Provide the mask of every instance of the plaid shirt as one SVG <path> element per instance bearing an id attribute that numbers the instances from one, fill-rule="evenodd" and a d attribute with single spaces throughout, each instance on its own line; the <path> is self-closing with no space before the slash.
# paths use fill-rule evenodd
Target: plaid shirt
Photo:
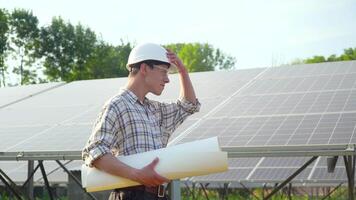
<path id="1" fill-rule="evenodd" d="M 140 153 L 165 147 L 172 132 L 190 115 L 199 111 L 200 103 L 193 104 L 185 99 L 179 100 L 175 103 L 162 103 L 145 98 L 143 104 L 139 101 L 137 96 L 131 91 L 126 89 L 122 89 L 121 93 L 111 99 L 105 104 L 94 125 L 92 133 L 82 153 L 83 159 L 87 165 L 91 166 L 93 161 L 107 153 L 112 153 L 115 155 L 128 155 Z"/>

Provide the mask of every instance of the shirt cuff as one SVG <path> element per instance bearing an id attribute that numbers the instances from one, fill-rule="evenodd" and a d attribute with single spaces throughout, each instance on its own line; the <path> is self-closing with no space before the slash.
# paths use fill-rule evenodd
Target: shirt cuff
<path id="1" fill-rule="evenodd" d="M 184 98 L 183 98 L 179 100 L 180 104 L 186 112 L 193 114 L 194 113 L 199 111 L 201 106 L 201 105 L 198 99 L 197 98 L 195 103 L 193 103 L 189 101 Z"/>
<path id="2" fill-rule="evenodd" d="M 92 167 L 92 163 L 99 158 L 110 152 L 109 148 L 108 148 L 104 146 L 97 146 L 89 150 L 84 150 L 82 156 L 84 161 L 87 166 Z"/>

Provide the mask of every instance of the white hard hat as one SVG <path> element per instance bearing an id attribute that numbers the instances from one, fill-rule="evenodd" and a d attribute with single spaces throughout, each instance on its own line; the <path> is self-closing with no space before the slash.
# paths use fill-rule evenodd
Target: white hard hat
<path id="1" fill-rule="evenodd" d="M 168 59 L 166 54 L 167 50 L 161 46 L 157 44 L 151 43 L 146 43 L 138 45 L 131 50 L 126 67 L 130 72 L 130 67 L 128 67 L 132 64 L 138 63 L 142 61 L 149 60 L 154 60 L 164 62 L 169 64 L 170 63 Z"/>

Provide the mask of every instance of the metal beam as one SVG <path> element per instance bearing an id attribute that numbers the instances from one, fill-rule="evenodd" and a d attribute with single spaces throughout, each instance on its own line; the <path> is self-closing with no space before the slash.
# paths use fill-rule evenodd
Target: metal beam
<path id="1" fill-rule="evenodd" d="M 325 145 L 297 145 L 293 146 L 259 146 L 253 147 L 255 146 L 247 147 L 222 147 L 221 150 L 228 152 L 228 158 L 253 157 L 292 157 L 296 156 L 300 157 L 319 156 L 327 156 L 350 155 L 356 155 L 355 146 L 353 145 L 329 145 L 331 146 Z"/>
<path id="2" fill-rule="evenodd" d="M 349 200 L 354 200 L 354 190 L 355 168 L 355 156 L 343 156 L 346 170 L 347 175 L 348 179 L 348 186 Z"/>
<path id="3" fill-rule="evenodd" d="M 87 192 L 82 186 L 82 185 L 81 181 L 76 178 L 73 174 L 74 173 L 72 173 L 58 160 L 56 160 L 57 164 L 70 176 L 71 176 L 74 181 L 80 186 L 81 190 L 85 192 L 91 199 L 96 200 L 95 196 L 90 193 Z"/>
<path id="4" fill-rule="evenodd" d="M 179 180 L 174 180 L 170 182 L 169 187 L 169 193 L 171 200 L 181 200 L 181 189 L 180 184 L 181 186 L 181 181 Z"/>
<path id="5" fill-rule="evenodd" d="M 34 170 L 31 172 L 30 176 L 28 176 L 27 180 L 23 183 L 22 187 L 26 187 L 24 186 L 28 183 L 35 173 L 40 166 L 39 167 L 39 163 L 38 163 Z"/>
<path id="6" fill-rule="evenodd" d="M 22 152 L 0 152 L 0 160 L 16 161 L 25 160 L 81 160 L 81 151 L 44 151 L 30 152 L 26 152 L 20 151 Z"/>
<path id="7" fill-rule="evenodd" d="M 246 187 L 243 183 L 239 182 L 239 183 L 244 189 L 245 190 L 251 195 L 253 196 L 258 200 L 259 200 L 259 197 L 256 195 Z"/>
<path id="8" fill-rule="evenodd" d="M 34 162 L 33 160 L 29 160 L 28 163 L 28 180 L 27 178 L 28 182 L 27 189 L 26 188 L 27 196 L 28 196 L 30 200 L 33 200 L 34 198 L 34 184 L 33 175 L 35 171 L 34 168 Z"/>
<path id="9" fill-rule="evenodd" d="M 6 185 L 15 196 L 18 200 L 22 200 L 22 198 L 20 194 L 16 190 L 13 186 L 13 183 L 5 173 L 0 169 L 0 178 L 2 182 Z M 9 181 L 10 183 L 7 182 Z M 7 179 L 9 180 L 6 180 Z"/>
<path id="10" fill-rule="evenodd" d="M 339 185 L 332 190 L 325 196 L 320 200 L 325 200 L 325 199 L 330 197 L 330 195 L 340 187 L 341 187 L 343 183 L 340 183 Z"/>
<path id="11" fill-rule="evenodd" d="M 321 144 L 317 145 L 295 145 L 281 146 L 277 145 L 271 146 L 230 146 L 226 147 L 222 146 L 221 148 L 223 151 L 232 152 L 236 151 L 247 152 L 255 151 L 259 152 L 264 151 L 292 151 L 309 150 L 307 151 L 314 150 L 327 150 L 325 151 L 334 150 L 352 150 L 356 147 L 355 146 L 354 144 L 334 144 L 326 145 Z"/>
<path id="12" fill-rule="evenodd" d="M 352 155 L 356 155 L 355 149 L 355 145 L 351 144 L 345 144 L 343 145 L 305 145 L 283 146 L 265 146 L 233 147 L 222 147 L 221 150 L 228 152 L 228 158 L 247 157 L 280 157 L 303 156 L 335 156 Z M 0 160 L 66 160 L 81 160 L 81 151 L 34 151 L 26 152 L 23 151 L 19 152 L 0 152 Z"/>
<path id="13" fill-rule="evenodd" d="M 291 195 L 292 191 L 292 183 L 289 183 L 288 186 L 287 190 L 288 200 L 292 200 L 292 193 Z"/>
<path id="14" fill-rule="evenodd" d="M 199 183 L 202 189 L 206 199 L 209 200 L 208 193 L 207 195 L 206 189 L 202 183 Z"/>
<path id="15" fill-rule="evenodd" d="M 282 183 L 277 186 L 272 192 L 267 195 L 264 199 L 268 199 L 270 198 L 277 192 L 286 185 L 299 174 L 313 162 L 318 158 L 318 156 L 314 156 L 301 167 L 294 173 L 290 176 Z"/>
<path id="16" fill-rule="evenodd" d="M 49 197 L 51 200 L 55 200 L 54 199 L 49 183 L 47 178 L 47 174 L 46 173 L 43 165 L 43 161 L 41 160 L 37 161 L 39 162 L 40 169 L 45 183 L 45 185 L 47 189 Z"/>

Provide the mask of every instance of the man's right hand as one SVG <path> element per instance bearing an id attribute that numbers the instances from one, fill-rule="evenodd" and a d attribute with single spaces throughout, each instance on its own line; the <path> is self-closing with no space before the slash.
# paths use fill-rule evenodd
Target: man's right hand
<path id="1" fill-rule="evenodd" d="M 160 185 L 166 182 L 170 182 L 170 180 L 158 174 L 155 170 L 156 165 L 158 164 L 159 160 L 158 158 L 155 158 L 152 162 L 141 169 L 136 169 L 134 172 L 135 181 L 136 181 L 148 187 L 151 187 Z"/>

